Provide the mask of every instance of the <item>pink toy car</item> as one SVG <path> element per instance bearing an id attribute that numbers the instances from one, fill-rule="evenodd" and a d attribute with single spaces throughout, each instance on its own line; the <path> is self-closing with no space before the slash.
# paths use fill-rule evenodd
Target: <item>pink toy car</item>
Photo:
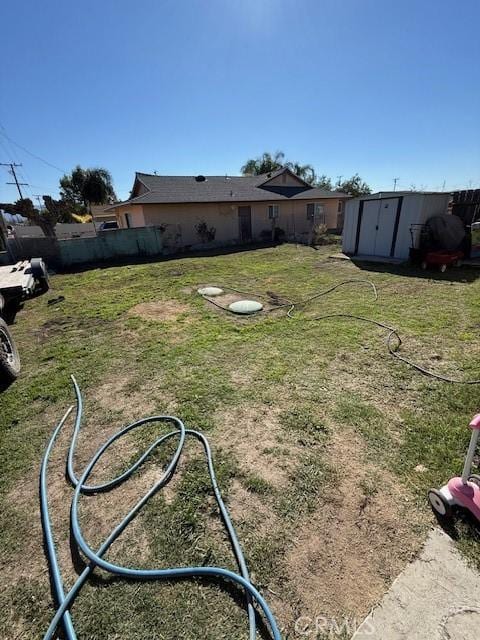
<path id="1" fill-rule="evenodd" d="M 480 475 L 471 474 L 471 469 L 480 432 L 480 414 L 477 414 L 470 423 L 470 427 L 472 431 L 470 442 L 464 465 L 462 476 L 452 478 L 440 489 L 431 489 L 428 493 L 428 498 L 434 512 L 442 518 L 448 518 L 452 516 L 452 507 L 457 506 L 467 509 L 480 524 Z"/>

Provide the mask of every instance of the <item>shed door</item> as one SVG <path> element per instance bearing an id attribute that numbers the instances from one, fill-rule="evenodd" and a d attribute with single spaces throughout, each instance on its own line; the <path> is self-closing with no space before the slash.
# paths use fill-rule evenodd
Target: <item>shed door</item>
<path id="1" fill-rule="evenodd" d="M 361 255 L 375 255 L 375 244 L 377 229 L 376 231 L 379 209 L 380 200 L 368 200 L 363 202 L 363 210 L 362 214 L 358 248 L 357 253 Z"/>
<path id="2" fill-rule="evenodd" d="M 357 253 L 361 255 L 369 255 L 383 257 L 389 257 L 394 233 L 398 203 L 398 198 L 389 198 L 387 199 L 364 201 L 358 247 Z"/>
<path id="3" fill-rule="evenodd" d="M 381 200 L 377 224 L 377 229 L 375 245 L 375 255 L 385 257 L 390 256 L 391 248 L 395 225 L 398 202 L 398 198 L 393 198 L 391 199 Z"/>

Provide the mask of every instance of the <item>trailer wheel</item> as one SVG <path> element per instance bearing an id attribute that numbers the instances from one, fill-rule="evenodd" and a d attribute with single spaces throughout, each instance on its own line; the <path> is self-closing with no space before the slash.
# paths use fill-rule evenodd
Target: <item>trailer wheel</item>
<path id="1" fill-rule="evenodd" d="M 12 382 L 18 377 L 20 370 L 20 357 L 16 345 L 4 320 L 0 317 L 0 383 L 8 383 Z"/>
<path id="2" fill-rule="evenodd" d="M 433 511 L 441 518 L 446 519 L 450 518 L 452 515 L 452 510 L 451 506 L 447 501 L 439 490 L 435 489 L 430 489 L 428 493 L 428 499 Z"/>
<path id="3" fill-rule="evenodd" d="M 42 258 L 33 258 L 30 262 L 30 266 L 31 272 L 38 284 L 37 283 L 36 291 L 39 293 L 45 293 L 49 288 L 49 281 L 48 272 L 45 264 Z"/>

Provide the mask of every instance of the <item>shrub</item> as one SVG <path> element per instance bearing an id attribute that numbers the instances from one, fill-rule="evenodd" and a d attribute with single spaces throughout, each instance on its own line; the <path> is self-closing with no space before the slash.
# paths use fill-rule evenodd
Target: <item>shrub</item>
<path id="1" fill-rule="evenodd" d="M 213 227 L 208 227 L 206 221 L 201 221 L 195 227 L 197 234 L 203 243 L 214 241 L 216 234 L 216 228 L 212 226 Z"/>
<path id="2" fill-rule="evenodd" d="M 324 224 L 318 224 L 313 227 L 312 231 L 311 242 L 312 246 L 319 245 L 338 244 L 338 237 L 328 232 L 328 227 Z"/>

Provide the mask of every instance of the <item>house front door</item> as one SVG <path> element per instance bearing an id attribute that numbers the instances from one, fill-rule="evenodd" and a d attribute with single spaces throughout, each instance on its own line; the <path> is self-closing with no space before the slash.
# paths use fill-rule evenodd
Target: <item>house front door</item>
<path id="1" fill-rule="evenodd" d="M 246 242 L 252 239 L 251 209 L 251 206 L 238 206 L 239 232 L 239 238 L 241 242 Z"/>

